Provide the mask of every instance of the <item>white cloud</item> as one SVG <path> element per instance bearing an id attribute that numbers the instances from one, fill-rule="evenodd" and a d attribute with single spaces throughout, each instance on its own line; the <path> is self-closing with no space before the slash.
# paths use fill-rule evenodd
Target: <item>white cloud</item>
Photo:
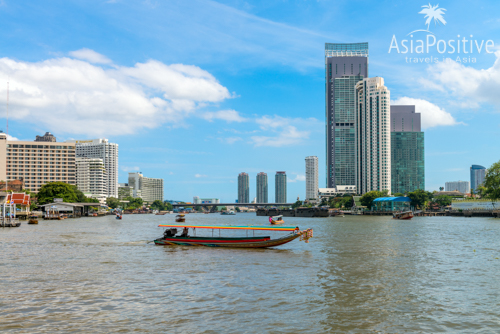
<path id="1" fill-rule="evenodd" d="M 215 119 L 222 120 L 223 120 L 229 123 L 234 122 L 244 122 L 248 120 L 240 115 L 237 111 L 233 110 L 219 110 L 221 111 L 211 112 L 206 112 L 202 114 L 201 113 L 201 117 L 211 122 Z"/>
<path id="2" fill-rule="evenodd" d="M 125 172 L 135 172 L 140 171 L 140 168 L 137 166 L 120 166 L 121 170 Z"/>
<path id="3" fill-rule="evenodd" d="M 259 124 L 261 130 L 272 135 L 258 136 L 251 136 L 251 142 L 257 147 L 262 146 L 279 147 L 298 144 L 309 138 L 310 131 L 298 130 L 296 126 L 307 126 L 311 124 L 317 125 L 317 121 L 314 119 L 292 119 L 274 115 L 274 117 L 266 116 L 257 119 L 255 123 Z"/>
<path id="4" fill-rule="evenodd" d="M 287 181 L 290 182 L 305 181 L 306 179 L 305 175 L 296 175 L 296 177 L 294 178 L 288 178 Z"/>
<path id="5" fill-rule="evenodd" d="M 452 61 L 437 63 L 429 67 L 428 71 L 430 78 L 449 91 L 459 100 L 465 100 L 464 105 L 476 107 L 480 106 L 476 102 L 480 103 L 485 102 L 497 105 L 500 105 L 500 94 L 498 94 L 500 87 L 500 51 L 495 52 L 496 59 L 492 67 L 485 69 L 477 69 Z"/>
<path id="6" fill-rule="evenodd" d="M 234 144 L 235 142 L 243 140 L 241 137 L 228 137 L 226 138 L 219 138 L 219 140 L 225 143 L 230 144 Z"/>
<path id="7" fill-rule="evenodd" d="M 85 60 L 91 63 L 102 64 L 111 64 L 112 62 L 109 58 L 90 49 L 86 48 L 82 48 L 82 49 L 74 51 L 69 52 L 69 55 L 73 57 L 81 60 Z"/>
<path id="8" fill-rule="evenodd" d="M 207 177 L 207 175 L 199 174 L 195 174 L 195 178 L 200 178 Z"/>
<path id="9" fill-rule="evenodd" d="M 132 134 L 141 129 L 155 128 L 166 122 L 173 126 L 180 124 L 197 109 L 230 98 L 232 94 L 209 73 L 195 66 L 176 64 L 170 66 L 154 60 L 143 63 L 138 63 L 133 67 L 122 67 L 106 68 L 81 60 L 66 58 L 57 58 L 35 63 L 18 61 L 7 58 L 0 58 L 0 77 L 10 77 L 11 118 L 42 126 L 51 132 L 90 136 L 104 136 Z M 6 87 L 0 85 L 0 94 L 4 96 Z"/>
<path id="10" fill-rule="evenodd" d="M 19 141 L 19 139 L 10 135 L 7 135 L 7 140 L 10 141 Z"/>
<path id="11" fill-rule="evenodd" d="M 425 129 L 437 126 L 448 126 L 460 124 L 464 124 L 461 122 L 457 122 L 451 114 L 447 112 L 443 109 L 436 105 L 426 100 L 407 97 L 402 97 L 390 103 L 393 105 L 415 105 L 416 111 L 417 113 L 421 113 L 422 128 Z"/>

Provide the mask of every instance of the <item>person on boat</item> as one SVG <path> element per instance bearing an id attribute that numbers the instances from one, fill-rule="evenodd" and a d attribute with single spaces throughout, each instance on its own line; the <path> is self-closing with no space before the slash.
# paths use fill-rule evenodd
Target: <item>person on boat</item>
<path id="1" fill-rule="evenodd" d="M 188 228 L 186 227 L 184 227 L 182 234 L 179 236 L 184 237 L 188 237 Z"/>
<path id="2" fill-rule="evenodd" d="M 273 221 L 272 216 L 269 216 L 269 222 L 272 223 L 273 223 Z"/>

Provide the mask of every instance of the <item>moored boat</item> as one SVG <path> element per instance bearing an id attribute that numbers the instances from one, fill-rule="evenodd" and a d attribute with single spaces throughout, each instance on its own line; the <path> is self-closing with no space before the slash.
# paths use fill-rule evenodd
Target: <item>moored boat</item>
<path id="1" fill-rule="evenodd" d="M 298 227 L 268 226 L 222 226 L 200 225 L 159 225 L 159 227 L 169 227 L 165 231 L 163 237 L 154 240 L 156 245 L 171 245 L 194 246 L 217 247 L 246 248 L 265 248 L 274 247 L 285 244 L 298 238 L 306 242 L 313 237 L 313 229 L 308 229 L 301 231 Z M 283 237 L 273 239 L 269 236 L 261 236 L 231 237 L 220 237 L 220 230 L 240 230 L 253 231 L 254 235 L 256 231 L 283 231 L 291 233 Z M 203 230 L 212 230 L 212 236 L 196 236 L 196 229 Z M 177 236 L 177 228 L 182 228 L 183 232 Z M 219 230 L 219 236 L 213 236 L 214 230 Z M 189 235 L 188 230 L 192 229 L 194 235 Z"/>
<path id="2" fill-rule="evenodd" d="M 412 211 L 403 211 L 401 212 L 397 212 L 393 213 L 393 219 L 408 220 L 413 218 L 414 216 Z"/>
<path id="3" fill-rule="evenodd" d="M 235 215 L 237 214 L 233 211 L 223 211 L 222 210 L 221 215 Z"/>

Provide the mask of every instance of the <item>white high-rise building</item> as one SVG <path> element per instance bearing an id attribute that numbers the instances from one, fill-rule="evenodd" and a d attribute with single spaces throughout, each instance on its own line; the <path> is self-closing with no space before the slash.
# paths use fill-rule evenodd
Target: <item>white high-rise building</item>
<path id="1" fill-rule="evenodd" d="M 451 182 L 445 182 L 445 191 L 458 191 L 464 194 L 470 193 L 470 185 L 469 181 L 455 181 Z"/>
<path id="2" fill-rule="evenodd" d="M 106 184 L 107 180 L 105 167 L 101 158 L 76 158 L 76 184 L 78 189 L 84 193 L 87 197 L 91 197 L 97 199 L 102 203 L 104 203 L 107 197 L 107 189 Z"/>
<path id="3" fill-rule="evenodd" d="M 305 177 L 306 175 L 306 199 L 318 199 L 318 157 L 314 156 L 309 156 L 305 158 L 306 168 Z"/>
<path id="4" fill-rule="evenodd" d="M 361 194 L 374 190 L 388 190 L 391 194 L 391 148 L 390 125 L 390 91 L 385 87 L 383 78 L 379 77 L 366 78 L 356 84 L 356 111 L 355 120 L 356 128 L 355 132 L 356 158 L 356 190 Z"/>
<path id="5" fill-rule="evenodd" d="M 70 143 L 76 143 L 76 157 L 99 158 L 103 161 L 106 171 L 106 196 L 118 198 L 118 144 L 109 143 L 107 139 L 95 139 L 91 140 L 70 140 L 65 142 Z"/>
<path id="6" fill-rule="evenodd" d="M 129 186 L 133 188 L 133 197 L 135 198 L 139 197 L 143 199 L 144 202 L 152 203 L 153 201 L 158 200 L 163 201 L 163 179 L 155 178 L 151 178 L 145 177 L 140 173 L 129 173 L 128 182 Z"/>

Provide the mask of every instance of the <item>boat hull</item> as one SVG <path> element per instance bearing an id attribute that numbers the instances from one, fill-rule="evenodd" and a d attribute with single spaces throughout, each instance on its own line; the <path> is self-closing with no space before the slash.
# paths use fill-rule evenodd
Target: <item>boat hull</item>
<path id="1" fill-rule="evenodd" d="M 289 242 L 299 237 L 301 235 L 294 233 L 278 239 L 270 239 L 270 237 L 260 237 L 238 238 L 208 238 L 186 237 L 177 237 L 159 238 L 154 241 L 156 245 L 170 245 L 193 246 L 218 247 L 237 248 L 266 248 L 279 246 Z"/>

